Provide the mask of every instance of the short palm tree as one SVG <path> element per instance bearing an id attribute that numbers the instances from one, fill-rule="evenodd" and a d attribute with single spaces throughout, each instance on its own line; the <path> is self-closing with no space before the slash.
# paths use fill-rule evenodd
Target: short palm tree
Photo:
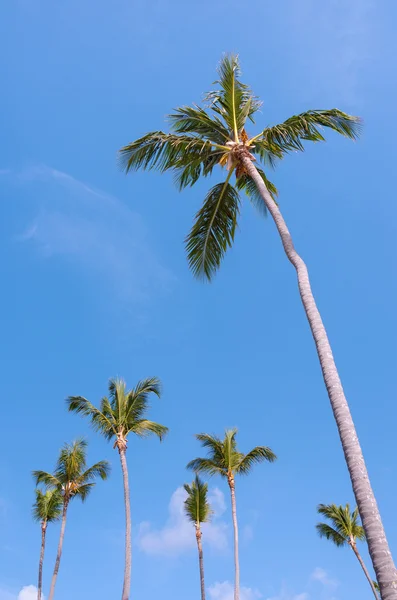
<path id="1" fill-rule="evenodd" d="M 272 462 L 276 460 L 276 456 L 269 447 L 261 446 L 257 446 L 245 455 L 238 450 L 236 440 L 237 428 L 225 430 L 225 436 L 223 440 L 216 436 L 207 434 L 197 434 L 196 438 L 208 452 L 207 458 L 196 458 L 188 463 L 187 468 L 193 470 L 197 473 L 205 473 L 210 476 L 215 475 L 219 475 L 227 480 L 230 489 L 233 525 L 234 531 L 234 548 L 235 578 L 234 599 L 239 600 L 240 586 L 239 556 L 238 545 L 238 528 L 235 493 L 235 475 L 247 475 L 255 464 L 265 461 Z"/>
<path id="2" fill-rule="evenodd" d="M 68 509 L 70 503 L 74 498 L 78 497 L 84 502 L 95 485 L 95 481 L 99 476 L 102 480 L 106 480 L 110 471 L 110 467 L 108 461 L 101 461 L 96 463 L 87 469 L 86 461 L 87 443 L 84 439 L 79 439 L 69 444 L 65 444 L 61 450 L 56 465 L 55 470 L 53 474 L 43 471 L 34 471 L 33 475 L 36 480 L 36 484 L 43 484 L 47 490 L 55 490 L 62 495 L 62 518 L 61 529 L 55 565 L 48 600 L 53 600 L 54 592 L 62 554 L 63 545 Z"/>
<path id="3" fill-rule="evenodd" d="M 324 516 L 330 521 L 332 525 L 321 522 L 316 525 L 317 532 L 320 536 L 332 541 L 337 547 L 350 546 L 358 560 L 368 581 L 375 598 L 379 600 L 375 586 L 357 549 L 357 540 L 361 541 L 365 541 L 365 533 L 363 527 L 360 525 L 358 508 L 351 512 L 349 504 L 342 506 L 338 506 L 334 504 L 326 505 L 320 504 L 317 509 L 318 513 Z"/>
<path id="4" fill-rule="evenodd" d="M 210 520 L 212 513 L 210 505 L 207 498 L 208 494 L 208 484 L 203 482 L 196 473 L 195 479 L 190 485 L 185 483 L 184 488 L 187 493 L 187 497 L 184 503 L 185 513 L 189 521 L 192 522 L 195 528 L 199 559 L 200 580 L 201 590 L 201 600 L 205 600 L 205 588 L 202 538 L 201 523 L 205 523 Z"/>
<path id="5" fill-rule="evenodd" d="M 38 578 L 37 599 L 41 600 L 42 596 L 42 584 L 43 564 L 45 551 L 46 535 L 48 524 L 60 520 L 62 513 L 62 497 L 57 489 L 46 490 L 45 492 L 39 489 L 35 489 L 35 495 L 36 497 L 32 512 L 34 521 L 40 522 L 41 528 L 41 546 L 39 564 Z"/>
<path id="6" fill-rule="evenodd" d="M 207 94 L 205 107 L 196 105 L 177 108 L 169 117 L 170 132 L 153 131 L 123 147 L 119 153 L 121 165 L 127 173 L 141 169 L 153 169 L 173 172 L 179 189 L 194 185 L 200 178 L 211 176 L 217 167 L 222 167 L 226 175 L 208 192 L 201 209 L 197 212 L 194 225 L 186 239 L 186 248 L 190 266 L 195 276 L 210 280 L 220 265 L 227 249 L 232 246 L 241 204 L 240 191 L 244 192 L 261 213 L 270 213 L 278 230 L 286 256 L 296 270 L 300 295 L 315 343 L 325 383 L 342 444 L 356 499 L 363 521 L 371 557 L 384 600 L 397 600 L 397 571 L 391 555 L 349 408 L 335 363 L 328 337 L 313 295 L 307 267 L 295 248 L 291 236 L 276 200 L 277 190 L 267 177 L 266 170 L 289 153 L 304 150 L 304 141 L 316 142 L 325 140 L 321 128 L 328 128 L 350 139 L 356 139 L 360 129 L 360 120 L 337 109 L 325 110 L 311 110 L 291 117 L 281 124 L 265 128 L 252 136 L 246 131 L 261 105 L 248 86 L 241 82 L 238 57 L 232 55 L 223 57 L 219 67 L 218 88 Z"/>
<path id="7" fill-rule="evenodd" d="M 126 527 L 125 544 L 125 560 L 124 579 L 122 595 L 122 600 L 128 600 L 130 595 L 131 575 L 131 519 L 128 471 L 126 456 L 128 434 L 134 434 L 142 438 L 146 437 L 152 434 L 158 436 L 161 441 L 167 432 L 168 428 L 145 418 L 149 407 L 149 398 L 152 393 L 160 398 L 160 381 L 154 377 L 140 381 L 132 390 L 127 390 L 125 382 L 119 378 L 111 379 L 109 383 L 109 398 L 105 397 L 101 400 L 100 409 L 96 407 L 84 397 L 78 396 L 69 397 L 66 402 L 70 411 L 75 412 L 89 418 L 94 429 L 100 433 L 107 441 L 114 440 L 114 446 L 119 452 L 123 477 Z"/>

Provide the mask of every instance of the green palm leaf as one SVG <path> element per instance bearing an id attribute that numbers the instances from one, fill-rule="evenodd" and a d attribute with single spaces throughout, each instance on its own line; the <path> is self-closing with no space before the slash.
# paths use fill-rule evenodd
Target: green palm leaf
<path id="1" fill-rule="evenodd" d="M 186 246 L 189 264 L 194 274 L 198 277 L 210 279 L 219 266 L 226 251 L 233 243 L 240 207 L 240 199 L 238 193 L 232 185 L 227 181 L 217 184 L 210 190 L 205 199 L 202 208 L 198 211 L 194 225 L 186 239 Z"/>
<path id="2" fill-rule="evenodd" d="M 337 546 L 341 546 L 351 540 L 365 540 L 365 535 L 363 527 L 359 524 L 359 515 L 357 507 L 351 513 L 349 504 L 338 506 L 334 504 L 327 505 L 321 504 L 317 508 L 317 512 L 325 517 L 332 523 L 332 527 L 324 523 L 318 523 L 316 527 L 320 536 L 329 539 L 334 542 Z"/>
<path id="3" fill-rule="evenodd" d="M 174 113 L 168 116 L 171 125 L 171 129 L 177 134 L 192 133 L 210 141 L 224 146 L 230 138 L 229 131 L 222 122 L 216 115 L 211 116 L 202 108 L 194 104 L 193 107 L 185 106 L 175 109 Z"/>
<path id="4" fill-rule="evenodd" d="M 267 208 L 252 178 L 246 174 L 242 174 L 236 181 L 236 187 L 239 191 L 243 190 L 247 195 L 253 204 L 259 211 L 259 212 L 265 216 L 267 215 Z M 263 170 L 259 168 L 257 169 L 265 184 L 271 196 L 275 202 L 278 194 L 277 189 L 272 182 L 268 180 Z"/>
<path id="5" fill-rule="evenodd" d="M 263 446 L 257 446 L 244 456 L 239 463 L 236 468 L 236 473 L 241 474 L 248 474 L 251 470 L 254 465 L 265 461 L 270 462 L 274 462 L 277 457 L 270 448 Z"/>
<path id="6" fill-rule="evenodd" d="M 43 492 L 39 489 L 35 489 L 35 502 L 32 509 L 32 515 L 34 520 L 38 522 L 54 522 L 60 519 L 62 512 L 62 497 L 57 488 L 53 489 L 49 489 Z"/>
<path id="7" fill-rule="evenodd" d="M 187 493 L 187 497 L 184 503 L 184 508 L 186 516 L 192 523 L 197 524 L 210 521 L 211 517 L 213 513 L 207 498 L 208 494 L 208 484 L 202 481 L 196 473 L 195 479 L 190 485 L 185 483 L 184 488 Z"/>

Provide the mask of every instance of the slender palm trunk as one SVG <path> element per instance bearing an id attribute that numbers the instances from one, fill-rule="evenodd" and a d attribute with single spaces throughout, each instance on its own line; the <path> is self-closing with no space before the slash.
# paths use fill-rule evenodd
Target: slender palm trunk
<path id="1" fill-rule="evenodd" d="M 122 596 L 122 600 L 129 600 L 131 580 L 131 556 L 132 552 L 131 543 L 131 521 L 130 502 L 130 498 L 128 474 L 128 470 L 126 456 L 126 448 L 120 448 L 119 451 L 123 476 L 125 509 L 126 528 L 125 539 L 125 561 L 124 580 Z"/>
<path id="2" fill-rule="evenodd" d="M 238 536 L 238 527 L 236 507 L 235 488 L 234 476 L 228 477 L 228 478 L 231 495 L 232 518 L 234 531 L 234 552 L 235 574 L 234 600 L 239 600 L 240 592 L 240 578 L 239 559 Z"/>
<path id="3" fill-rule="evenodd" d="M 372 591 L 376 599 L 377 600 L 379 600 L 379 598 L 376 590 L 373 583 L 372 579 L 369 574 L 365 565 L 358 551 L 356 544 L 353 541 L 350 545 L 361 566 L 368 581 Z"/>
<path id="4" fill-rule="evenodd" d="M 199 521 L 196 525 L 196 537 L 198 550 L 199 562 L 200 579 L 201 593 L 201 600 L 205 600 L 205 591 L 204 570 L 203 555 L 202 544 L 201 537 L 202 539 L 202 534 Z"/>
<path id="5" fill-rule="evenodd" d="M 337 426 L 352 484 L 353 489 L 365 532 L 371 558 L 379 585 L 382 600 L 397 600 L 397 571 L 389 547 L 374 494 L 372 490 L 362 452 L 353 421 L 334 360 L 328 337 L 312 293 L 307 267 L 296 251 L 288 228 L 278 207 L 271 197 L 261 177 L 244 149 L 240 155 L 243 164 L 255 183 L 277 227 L 286 255 L 296 270 L 300 295 L 311 329 L 316 346 L 324 380 Z"/>
<path id="6" fill-rule="evenodd" d="M 47 522 L 43 521 L 41 525 L 41 546 L 39 563 L 38 580 L 37 596 L 37 600 L 41 600 L 42 594 L 42 581 L 43 565 L 45 549 Z"/>
<path id="7" fill-rule="evenodd" d="M 62 552 L 67 515 L 68 501 L 64 499 L 61 527 L 60 535 L 57 552 L 56 560 L 53 574 L 51 582 L 50 592 L 49 595 L 48 600 L 53 600 L 56 582 L 59 569 Z"/>

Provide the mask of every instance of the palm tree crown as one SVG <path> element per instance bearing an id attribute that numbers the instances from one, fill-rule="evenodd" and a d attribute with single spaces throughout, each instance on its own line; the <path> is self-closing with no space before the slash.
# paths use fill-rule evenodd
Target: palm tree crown
<path id="1" fill-rule="evenodd" d="M 201 442 L 202 446 L 208 450 L 208 454 L 207 458 L 198 458 L 194 459 L 188 463 L 187 468 L 199 472 L 204 472 L 210 475 L 218 474 L 224 477 L 229 478 L 235 474 L 245 475 L 249 473 L 254 464 L 265 461 L 272 462 L 276 460 L 276 456 L 269 447 L 261 446 L 257 446 L 245 455 L 238 450 L 236 440 L 237 428 L 225 430 L 225 436 L 223 440 L 214 435 L 206 434 L 197 434 L 196 438 Z"/>
<path id="2" fill-rule="evenodd" d="M 124 380 L 119 378 L 111 379 L 109 383 L 109 397 L 104 397 L 100 403 L 100 408 L 97 408 L 85 398 L 80 396 L 68 397 L 67 402 L 69 410 L 90 418 L 92 426 L 104 436 L 109 441 L 115 438 L 115 446 L 127 448 L 127 437 L 131 432 L 141 437 L 145 437 L 151 434 L 157 435 L 162 440 L 169 428 L 144 418 L 149 408 L 149 397 L 151 392 L 160 398 L 160 381 L 154 377 L 140 381 L 132 390 L 127 390 Z"/>
<path id="3" fill-rule="evenodd" d="M 186 247 L 190 266 L 195 276 L 210 279 L 220 265 L 226 251 L 233 243 L 241 203 L 239 191 L 244 191 L 253 204 L 257 206 L 262 213 L 266 213 L 266 208 L 253 180 L 248 174 L 241 160 L 243 155 L 261 163 L 265 167 L 274 167 L 277 161 L 289 153 L 304 150 L 303 141 L 324 141 L 321 127 L 327 127 L 348 138 L 355 139 L 360 131 L 360 120 L 337 109 L 325 110 L 311 110 L 291 117 L 281 124 L 263 129 L 253 136 L 248 135 L 246 128 L 248 122 L 254 123 L 254 117 L 262 104 L 254 95 L 249 87 L 241 82 L 238 56 L 228 55 L 223 57 L 218 69 L 217 89 L 206 94 L 204 107 L 196 105 L 177 108 L 168 117 L 170 132 L 157 131 L 151 132 L 123 147 L 119 154 L 121 166 L 127 173 L 140 169 L 156 169 L 162 172 L 173 171 L 178 189 L 194 185 L 200 178 L 210 176 L 216 166 L 225 167 L 227 171 L 224 180 L 212 187 L 205 198 L 203 205 L 196 215 L 194 224 L 186 239 Z M 277 189 L 268 179 L 263 169 L 257 169 L 274 201 L 277 195 Z M 235 174 L 234 186 L 230 181 Z"/>
<path id="4" fill-rule="evenodd" d="M 195 480 L 190 484 L 184 484 L 184 488 L 187 494 L 184 504 L 185 513 L 188 518 L 194 525 L 207 522 L 211 519 L 212 511 L 207 498 L 208 494 L 208 484 L 202 481 L 196 473 Z"/>
<path id="5" fill-rule="evenodd" d="M 364 530 L 359 521 L 359 513 L 357 507 L 351 513 L 349 504 L 338 506 L 334 504 L 326 505 L 320 504 L 317 509 L 318 513 L 326 517 L 332 524 L 332 526 L 326 523 L 318 523 L 316 526 L 317 531 L 320 536 L 332 541 L 336 546 L 341 547 L 353 543 L 357 540 L 361 541 L 365 540 L 365 535 Z"/>
<path id="6" fill-rule="evenodd" d="M 34 471 L 33 474 L 37 484 L 41 483 L 48 489 L 56 489 L 62 495 L 64 503 L 70 501 L 73 497 L 78 497 L 84 502 L 92 489 L 95 485 L 95 480 L 98 476 L 103 480 L 107 479 L 110 472 L 110 464 L 106 461 L 99 461 L 87 469 L 86 466 L 86 458 L 87 442 L 83 439 L 79 439 L 69 444 L 65 444 L 62 448 L 59 455 L 54 473 L 52 474 L 42 471 Z"/>
<path id="7" fill-rule="evenodd" d="M 32 510 L 32 515 L 34 520 L 38 522 L 45 523 L 55 522 L 55 521 L 59 520 L 62 514 L 62 497 L 57 488 L 53 489 L 49 489 L 43 492 L 39 489 L 34 490 L 36 498 Z"/>

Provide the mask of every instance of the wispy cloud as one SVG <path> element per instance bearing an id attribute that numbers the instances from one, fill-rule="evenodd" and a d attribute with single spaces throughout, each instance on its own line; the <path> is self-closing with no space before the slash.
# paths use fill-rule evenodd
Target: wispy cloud
<path id="1" fill-rule="evenodd" d="M 96 277 L 98 284 L 107 290 L 111 288 L 112 296 L 126 301 L 142 302 L 153 296 L 160 295 L 168 290 L 175 278 L 171 271 L 162 264 L 150 246 L 145 226 L 139 214 L 132 211 L 118 199 L 79 180 L 66 173 L 41 165 L 21 171 L 17 176 L 20 183 L 27 185 L 27 194 L 34 196 L 37 207 L 37 214 L 18 237 L 19 242 L 34 244 L 43 257 L 54 259 L 58 257 L 71 261 L 76 269 L 83 270 L 87 278 Z"/>
<path id="2" fill-rule="evenodd" d="M 184 488 L 179 488 L 172 494 L 168 509 L 169 515 L 167 521 L 163 527 L 155 529 L 150 522 L 142 522 L 139 527 L 138 544 L 142 551 L 151 555 L 177 556 L 185 551 L 196 546 L 196 541 L 193 527 L 184 514 L 184 502 L 186 495 Z M 224 495 L 218 488 L 214 488 L 209 496 L 209 500 L 214 511 L 212 522 L 203 524 L 203 544 L 207 544 L 216 550 L 224 551 L 228 544 L 227 534 L 228 526 L 220 518 L 226 509 Z"/>
<path id="3" fill-rule="evenodd" d="M 338 586 L 338 582 L 337 580 L 330 577 L 327 572 L 322 568 L 320 567 L 316 567 L 318 568 L 315 568 L 311 575 L 311 580 L 320 582 L 324 586 L 330 587 L 334 588 Z"/>
<path id="4" fill-rule="evenodd" d="M 374 58 L 374 45 L 373 41 L 376 36 L 376 21 L 374 17 L 375 0 L 331 0 L 321 5 L 321 11 L 316 0 L 302 0 L 298 3 L 292 0 L 286 13 L 291 22 L 290 28 L 296 43 L 296 52 L 293 57 L 300 69 L 295 69 L 295 75 L 299 80 L 300 89 L 304 92 L 308 88 L 312 96 L 318 91 L 323 98 L 325 93 L 333 95 L 335 99 L 351 104 L 356 103 L 359 87 L 361 70 L 370 57 Z"/>
<path id="5" fill-rule="evenodd" d="M 211 600 L 233 600 L 234 596 L 234 588 L 233 584 L 229 581 L 224 581 L 222 582 L 217 582 L 212 585 L 208 588 L 208 595 Z M 262 596 L 258 590 L 249 587 L 241 586 L 240 589 L 240 600 L 255 600 L 261 598 Z"/>
<path id="6" fill-rule="evenodd" d="M 23 586 L 18 594 L 15 594 L 5 589 L 0 588 L 0 600 L 37 600 L 37 587 L 33 585 Z M 45 600 L 45 596 L 43 594 L 41 599 Z"/>

